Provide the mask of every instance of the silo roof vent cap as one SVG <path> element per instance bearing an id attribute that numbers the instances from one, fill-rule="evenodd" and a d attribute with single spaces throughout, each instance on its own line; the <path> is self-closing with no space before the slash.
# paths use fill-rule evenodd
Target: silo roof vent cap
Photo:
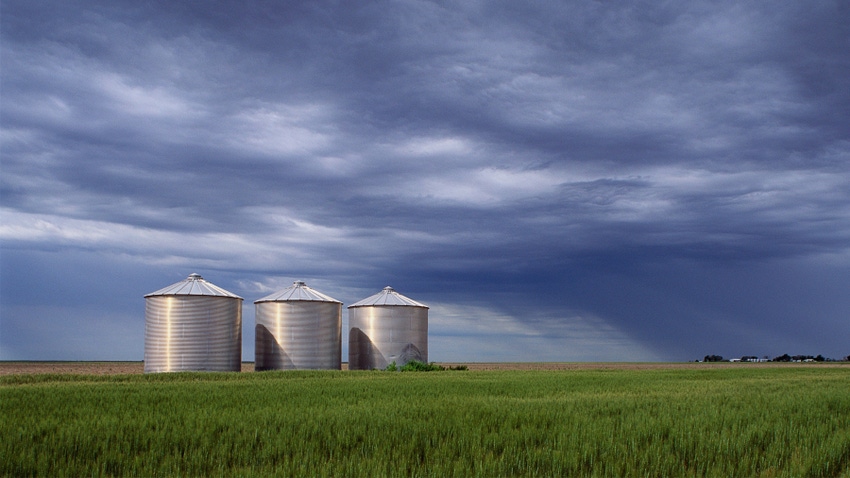
<path id="1" fill-rule="evenodd" d="M 192 273 L 186 279 L 146 295 L 144 297 L 159 296 L 205 296 L 228 297 L 242 300 L 242 298 L 205 280 L 198 273 Z"/>
<path id="2" fill-rule="evenodd" d="M 253 302 L 255 303 L 268 302 L 308 301 L 317 302 L 330 302 L 341 303 L 340 301 L 307 286 L 304 281 L 296 280 L 293 285 L 285 289 L 281 290 Z"/>
<path id="3" fill-rule="evenodd" d="M 387 286 L 380 292 L 364 299 L 349 306 L 348 308 L 372 306 L 407 306 L 429 308 L 426 305 L 409 298 L 397 292 L 392 287 Z"/>

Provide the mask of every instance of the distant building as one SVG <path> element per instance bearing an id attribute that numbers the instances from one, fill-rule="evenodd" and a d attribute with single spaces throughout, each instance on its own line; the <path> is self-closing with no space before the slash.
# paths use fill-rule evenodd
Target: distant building
<path id="1" fill-rule="evenodd" d="M 429 308 L 425 305 L 400 294 L 388 286 L 378 293 L 349 306 L 349 369 L 356 370 L 385 369 L 391 363 L 401 366 L 413 360 L 428 362 L 428 312 Z"/>
<path id="2" fill-rule="evenodd" d="M 310 287 L 301 281 L 295 281 L 292 286 L 255 301 L 255 370 L 320 369 L 330 369 L 339 370 L 341 366 L 341 302 Z"/>
<path id="3" fill-rule="evenodd" d="M 242 298 L 206 281 L 198 274 L 192 273 L 187 279 L 146 295 L 144 372 L 208 371 L 240 371 L 242 347 Z"/>

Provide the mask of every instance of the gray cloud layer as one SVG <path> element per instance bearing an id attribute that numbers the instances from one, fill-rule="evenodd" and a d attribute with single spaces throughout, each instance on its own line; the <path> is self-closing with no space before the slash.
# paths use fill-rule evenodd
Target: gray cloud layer
<path id="1" fill-rule="evenodd" d="M 767 4 L 727 2 L 616 6 L 585 2 L 535 4 L 396 2 L 321 6 L 310 4 L 198 5 L 186 2 L 50 4 L 2 2 L 2 106 L 2 226 L 2 358 L 141 358 L 144 317 L 140 296 L 197 272 L 246 298 L 246 323 L 253 321 L 251 301 L 297 277 L 349 304 L 388 284 L 432 306 L 433 360 L 691 359 L 707 354 L 847 353 L 850 264 L 850 74 L 849 8 L 841 2 Z M 246 358 L 252 358 L 252 335 L 246 333 Z M 57 329 L 69 340 L 52 342 Z M 120 344 L 104 353 L 103 342 Z"/>

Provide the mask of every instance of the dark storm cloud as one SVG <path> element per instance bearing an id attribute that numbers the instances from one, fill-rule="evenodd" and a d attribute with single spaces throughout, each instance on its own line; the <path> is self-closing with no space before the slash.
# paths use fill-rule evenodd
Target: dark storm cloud
<path id="1" fill-rule="evenodd" d="M 52 322 L 32 307 L 58 307 L 62 299 L 38 300 L 14 279 L 53 262 L 60 276 L 124 274 L 134 266 L 147 283 L 115 285 L 114 297 L 138 297 L 197 270 L 251 300 L 295 278 L 308 278 L 348 304 L 388 284 L 434 305 L 435 334 L 447 359 L 460 348 L 490 357 L 488 332 L 535 352 L 513 351 L 503 359 L 693 358 L 709 353 L 756 353 L 811 352 L 844 355 L 848 305 L 839 286 L 850 275 L 850 161 L 850 40 L 845 32 L 850 12 L 842 2 L 764 4 L 705 2 L 611 6 L 590 2 L 513 3 L 344 2 L 334 6 L 268 3 L 211 5 L 188 2 L 2 3 L 2 94 L 2 287 L 3 357 L 39 358 L 32 345 L 40 335 L 22 326 L 35 319 L 46 329 Z M 143 321 L 137 302 L 103 303 L 128 331 Z M 93 298 L 67 306 L 71 323 L 84 323 L 101 305 Z M 90 287 L 71 287 L 57 296 L 90 296 Z M 143 339 L 130 332 L 124 350 Z"/>

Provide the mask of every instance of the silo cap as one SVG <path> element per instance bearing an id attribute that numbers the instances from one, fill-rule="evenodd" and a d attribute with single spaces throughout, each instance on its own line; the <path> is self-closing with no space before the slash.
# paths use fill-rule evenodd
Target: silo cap
<path id="1" fill-rule="evenodd" d="M 146 295 L 144 297 L 172 295 L 212 296 L 236 298 L 242 300 L 242 298 L 205 280 L 198 273 L 192 273 L 184 280 Z"/>
<path id="2" fill-rule="evenodd" d="M 407 297 L 397 292 L 390 286 L 386 286 L 382 291 L 374 295 L 364 299 L 349 306 L 349 308 L 382 305 L 391 306 L 407 306 L 428 308 L 428 306 Z"/>
<path id="3" fill-rule="evenodd" d="M 304 281 L 294 281 L 292 286 L 269 295 L 253 302 L 255 303 L 266 302 L 301 301 L 326 302 L 343 303 L 331 297 L 307 286 Z"/>

